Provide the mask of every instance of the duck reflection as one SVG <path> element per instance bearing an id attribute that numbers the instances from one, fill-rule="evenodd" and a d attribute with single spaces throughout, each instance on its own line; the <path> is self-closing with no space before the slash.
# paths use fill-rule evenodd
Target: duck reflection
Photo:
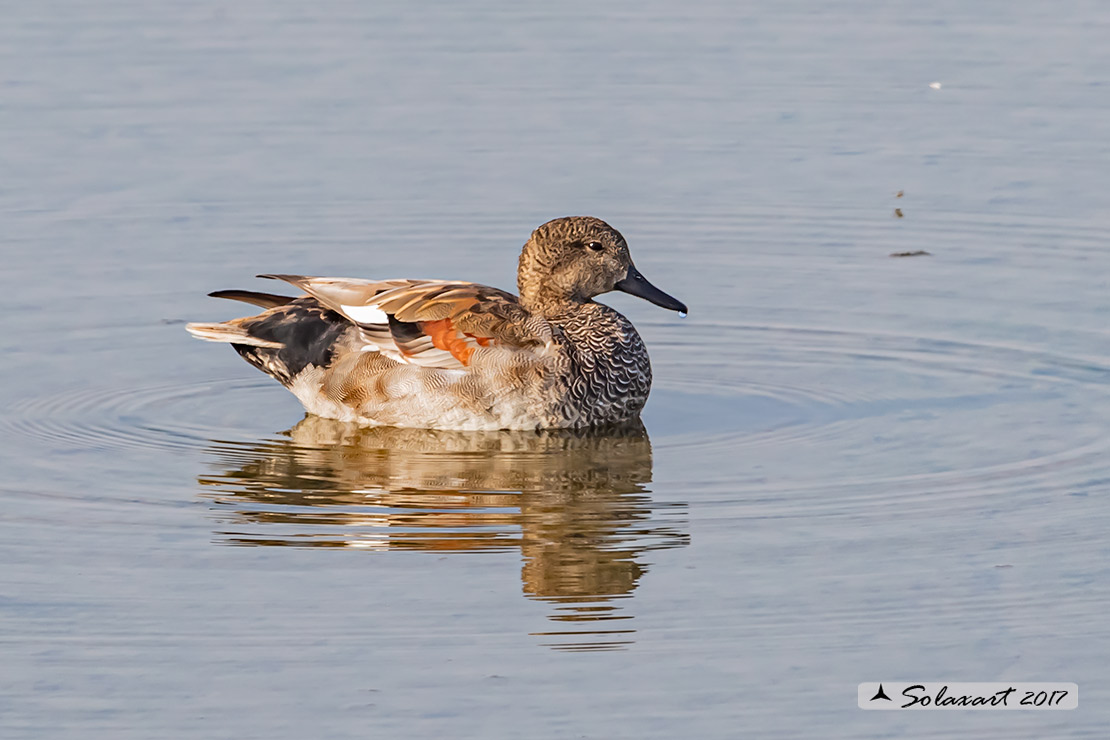
<path id="1" fill-rule="evenodd" d="M 533 432 L 465 432 L 363 427 L 309 416 L 278 439 L 251 443 L 217 442 L 208 449 L 217 473 L 199 477 L 209 496 L 227 506 L 226 520 L 233 530 L 217 533 L 227 544 L 455 552 L 521 550 L 523 594 L 555 605 L 551 618 L 566 628 L 537 633 L 552 638 L 551 647 L 566 649 L 616 648 L 630 642 L 633 630 L 603 623 L 631 619 L 617 605 L 632 594 L 647 569 L 642 553 L 687 544 L 684 504 L 653 505 L 646 488 L 652 473 L 650 438 L 641 424 L 587 432 L 560 430 Z"/>

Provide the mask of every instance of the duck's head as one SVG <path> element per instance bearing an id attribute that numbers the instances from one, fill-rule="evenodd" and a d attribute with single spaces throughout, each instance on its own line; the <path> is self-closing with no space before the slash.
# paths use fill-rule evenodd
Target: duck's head
<path id="1" fill-rule="evenodd" d="M 542 313 L 573 303 L 582 303 L 609 291 L 618 290 L 643 298 L 664 308 L 686 314 L 687 308 L 683 303 L 655 287 L 634 267 L 624 236 L 600 219 L 580 216 L 559 218 L 548 222 L 536 229 L 522 250 L 518 272 L 518 286 L 522 302 L 528 309 Z"/>

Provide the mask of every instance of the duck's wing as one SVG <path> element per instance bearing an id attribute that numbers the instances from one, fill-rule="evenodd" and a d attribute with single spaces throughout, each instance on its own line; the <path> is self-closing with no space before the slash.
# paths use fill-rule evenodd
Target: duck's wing
<path id="1" fill-rule="evenodd" d="M 391 280 L 377 281 L 285 275 L 261 275 L 291 283 L 358 326 L 367 344 L 364 350 L 379 351 L 401 362 L 437 368 L 463 368 L 469 365 L 472 353 L 481 347 L 498 346 L 523 349 L 546 345 L 552 340 L 551 327 L 545 320 L 530 313 L 512 294 L 480 284 L 437 280 Z"/>

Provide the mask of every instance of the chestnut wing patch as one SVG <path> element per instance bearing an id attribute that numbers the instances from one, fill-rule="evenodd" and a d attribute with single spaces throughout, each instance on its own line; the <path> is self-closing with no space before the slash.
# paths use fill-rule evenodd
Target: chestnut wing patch
<path id="1" fill-rule="evenodd" d="M 469 365 L 472 353 L 479 347 L 490 346 L 493 342 L 492 338 L 476 336 L 460 332 L 453 320 L 449 318 L 422 322 L 402 322 L 391 315 L 389 325 L 393 340 L 403 357 L 409 362 L 432 367 L 465 367 Z"/>
<path id="2" fill-rule="evenodd" d="M 542 342 L 541 338 L 531 336 L 527 323 L 534 320 L 512 295 L 495 289 L 473 284 L 451 284 L 430 287 L 421 291 L 414 289 L 395 291 L 378 304 L 389 316 L 389 328 L 396 346 L 406 361 L 427 366 L 460 368 L 469 366 L 472 354 L 479 348 L 501 345 L 524 347 Z"/>

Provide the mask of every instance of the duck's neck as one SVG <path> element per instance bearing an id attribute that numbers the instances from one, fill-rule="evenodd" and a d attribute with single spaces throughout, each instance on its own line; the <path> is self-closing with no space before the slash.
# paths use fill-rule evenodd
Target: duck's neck
<path id="1" fill-rule="evenodd" d="M 581 306 L 590 301 L 572 295 L 568 295 L 566 291 L 561 291 L 555 286 L 542 284 L 518 285 L 521 304 L 532 313 L 542 316 L 549 316 L 563 313 Z"/>
<path id="2" fill-rule="evenodd" d="M 564 270 L 557 269 L 545 259 L 549 255 L 537 253 L 527 247 L 522 253 L 519 265 L 517 285 L 521 302 L 530 312 L 543 316 L 561 313 L 581 305 L 590 299 L 581 295 L 581 287 L 575 283 L 571 274 Z"/>

